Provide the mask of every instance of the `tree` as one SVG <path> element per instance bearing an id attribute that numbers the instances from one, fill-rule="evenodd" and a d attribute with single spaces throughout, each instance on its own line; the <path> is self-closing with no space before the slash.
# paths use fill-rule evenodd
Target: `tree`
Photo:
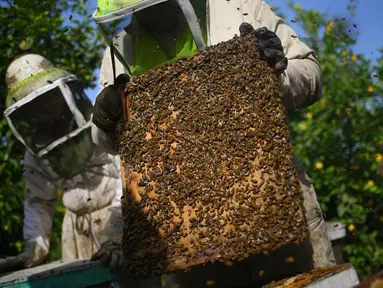
<path id="1" fill-rule="evenodd" d="M 93 21 L 87 8 L 87 1 L 83 0 L 79 1 L 48 0 L 44 1 L 32 0 L 18 0 L 14 1 L 5 1 L 0 4 L 0 99 L 2 113 L 6 94 L 5 75 L 7 67 L 15 56 L 26 53 L 36 53 L 45 57 L 59 68 L 65 69 L 76 75 L 85 87 L 94 87 L 96 78 L 92 75 L 95 68 L 99 67 L 104 46 L 95 25 L 91 25 Z M 22 236 L 24 185 L 22 177 L 24 148 L 13 136 L 5 120 L 1 116 L 0 121 L 0 221 L 0 256 L 13 255 L 21 251 L 23 245 Z M 53 232 L 51 260 L 60 258 L 61 223 L 64 210 L 60 201 L 57 206 Z"/>
<path id="2" fill-rule="evenodd" d="M 299 5 L 290 4 L 296 15 L 295 21 L 303 27 L 307 37 L 301 40 L 316 51 L 324 76 L 323 99 L 308 108 L 291 112 L 289 115 L 295 153 L 304 164 L 311 178 L 327 220 L 339 220 L 347 225 L 348 232 L 345 245 L 346 260 L 354 264 L 360 277 L 364 277 L 383 269 L 383 121 L 383 100 L 382 95 L 383 59 L 374 68 L 364 55 L 358 55 L 352 52 L 358 38 L 357 25 L 350 22 L 356 11 L 356 1 L 350 1 L 348 8 L 349 18 L 331 18 L 326 14 L 321 14 L 313 10 L 306 10 Z M 383 49 L 379 52 L 383 55 Z"/>

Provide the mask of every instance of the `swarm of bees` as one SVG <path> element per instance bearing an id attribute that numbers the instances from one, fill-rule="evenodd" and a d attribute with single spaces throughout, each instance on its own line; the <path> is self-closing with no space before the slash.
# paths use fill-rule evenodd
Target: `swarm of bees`
<path id="1" fill-rule="evenodd" d="M 270 73 L 266 63 L 261 59 L 255 45 L 255 36 L 251 34 L 243 38 L 236 36 L 231 40 L 211 47 L 195 56 L 184 58 L 135 78 L 129 84 L 126 95 L 128 118 L 120 127 L 119 151 L 123 162 L 129 165 L 122 202 L 125 225 L 123 243 L 126 272 L 131 277 L 146 277 L 178 270 L 186 270 L 196 265 L 217 261 L 224 262 L 239 261 L 252 255 L 274 250 L 291 243 L 300 243 L 308 237 L 298 179 L 293 163 L 289 132 L 279 84 L 274 74 Z"/>

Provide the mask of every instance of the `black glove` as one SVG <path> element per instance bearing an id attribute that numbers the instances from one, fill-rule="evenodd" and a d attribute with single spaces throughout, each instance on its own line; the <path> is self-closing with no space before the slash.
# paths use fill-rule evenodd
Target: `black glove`
<path id="1" fill-rule="evenodd" d="M 120 120 L 122 112 L 121 111 L 121 95 L 126 85 L 130 79 L 127 74 L 120 74 L 116 79 L 114 84 L 107 87 L 102 90 L 97 96 L 93 110 L 93 117 L 92 121 L 97 127 L 107 133 L 116 133 L 117 122 Z"/>
<path id="2" fill-rule="evenodd" d="M 288 61 L 284 54 L 282 45 L 281 41 L 277 35 L 273 32 L 264 27 L 255 30 L 256 44 L 257 48 L 260 53 L 261 57 L 266 60 L 266 62 L 269 66 L 269 67 L 273 68 L 276 74 L 279 75 L 287 68 Z M 248 23 L 244 22 L 239 26 L 240 36 L 242 37 L 254 31 L 254 28 Z"/>
<path id="3" fill-rule="evenodd" d="M 99 261 L 113 269 L 122 267 L 124 262 L 123 252 L 121 249 L 121 243 L 109 241 L 105 243 L 104 243 L 96 253 L 91 257 L 91 261 Z"/>

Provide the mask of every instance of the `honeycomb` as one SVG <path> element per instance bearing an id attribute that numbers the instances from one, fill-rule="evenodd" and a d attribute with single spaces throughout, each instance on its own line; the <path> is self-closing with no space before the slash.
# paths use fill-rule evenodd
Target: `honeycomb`
<path id="1" fill-rule="evenodd" d="M 171 271 L 186 270 L 196 265 L 218 261 L 240 261 L 250 256 L 271 251 L 292 243 L 298 244 L 307 239 L 308 233 L 305 221 L 298 178 L 293 162 L 289 130 L 279 82 L 257 51 L 254 34 L 243 37 L 236 36 L 231 40 L 217 44 L 194 56 L 184 58 L 136 77 L 129 83 L 123 101 L 123 113 L 125 120 L 119 127 L 119 151 L 125 177 L 123 177 L 124 195 L 122 199 L 123 216 L 125 223 L 123 245 L 126 272 L 131 277 L 141 278 L 158 275 Z"/>

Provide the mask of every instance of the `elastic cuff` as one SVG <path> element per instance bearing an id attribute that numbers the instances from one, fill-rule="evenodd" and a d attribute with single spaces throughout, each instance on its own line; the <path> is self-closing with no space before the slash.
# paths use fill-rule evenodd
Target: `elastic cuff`
<path id="1" fill-rule="evenodd" d="M 46 253 L 49 253 L 49 247 L 50 243 L 49 239 L 45 239 L 41 236 L 36 237 L 38 238 L 28 240 L 27 242 L 30 243 L 34 243 L 41 247 Z"/>
<path id="2" fill-rule="evenodd" d="M 93 122 L 97 127 L 103 131 L 108 134 L 111 133 L 115 133 L 117 126 L 117 122 L 104 118 L 101 119 L 97 118 L 93 118 Z"/>

